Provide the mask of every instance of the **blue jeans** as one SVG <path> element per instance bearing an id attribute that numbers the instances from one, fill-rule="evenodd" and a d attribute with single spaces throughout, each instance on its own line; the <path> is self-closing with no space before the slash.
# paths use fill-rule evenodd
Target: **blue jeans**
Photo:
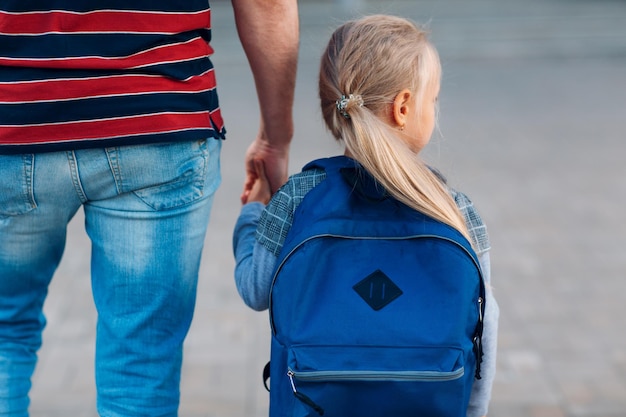
<path id="1" fill-rule="evenodd" d="M 220 182 L 219 156 L 222 142 L 212 139 L 199 141 L 21 155 L 0 155 L 0 416 L 28 416 L 30 380 L 35 367 L 45 321 L 42 310 L 51 278 L 61 259 L 65 245 L 67 224 L 80 207 L 84 207 L 86 231 L 92 243 L 91 266 L 92 291 L 98 315 L 96 346 L 96 380 L 99 414 L 104 417 L 133 416 L 176 416 L 179 402 L 179 387 L 183 343 L 192 320 L 200 259 L 214 194 Z"/>

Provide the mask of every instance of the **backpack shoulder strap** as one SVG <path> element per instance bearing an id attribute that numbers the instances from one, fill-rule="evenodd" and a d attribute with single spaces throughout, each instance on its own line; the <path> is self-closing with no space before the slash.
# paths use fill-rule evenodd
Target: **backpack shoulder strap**
<path id="1" fill-rule="evenodd" d="M 313 161 L 304 166 L 303 170 L 316 169 L 321 169 L 325 171 L 327 175 L 332 180 L 329 182 L 338 181 L 340 177 L 345 183 L 341 188 L 357 194 L 366 200 L 379 201 L 390 197 L 384 187 L 379 183 L 355 160 L 345 156 L 335 156 L 335 157 L 320 159 Z M 346 184 L 349 188 L 344 188 Z"/>
<path id="2" fill-rule="evenodd" d="M 326 178 L 306 195 L 294 214 L 294 222 L 290 231 L 292 237 L 308 233 L 319 233 L 324 220 L 334 219 L 333 226 L 340 229 L 346 224 L 356 221 L 376 222 L 382 225 L 381 229 L 387 232 L 392 236 L 402 229 L 402 233 L 438 235 L 458 242 L 470 252 L 475 255 L 470 243 L 455 229 L 407 206 L 394 198 L 355 160 L 344 156 L 319 159 L 311 162 L 304 166 L 303 170 L 314 169 L 323 169 L 326 173 Z"/>

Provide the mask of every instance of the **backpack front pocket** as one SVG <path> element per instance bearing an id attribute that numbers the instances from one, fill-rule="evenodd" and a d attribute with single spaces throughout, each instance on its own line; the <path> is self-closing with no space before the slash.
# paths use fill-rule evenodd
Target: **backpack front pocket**
<path id="1" fill-rule="evenodd" d="M 288 352 L 288 371 L 289 385 L 300 403 L 292 415 L 299 417 L 321 415 L 328 417 L 338 417 L 357 416 L 361 417 L 400 416 L 465 416 L 464 400 L 469 393 L 464 392 L 466 374 L 463 351 L 457 348 L 353 346 L 295 346 Z"/>

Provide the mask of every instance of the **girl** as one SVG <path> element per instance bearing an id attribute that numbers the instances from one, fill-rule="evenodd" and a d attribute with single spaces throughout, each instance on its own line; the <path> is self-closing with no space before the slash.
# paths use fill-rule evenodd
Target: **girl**
<path id="1" fill-rule="evenodd" d="M 490 289 L 489 243 L 486 229 L 470 200 L 464 195 L 448 188 L 442 177 L 423 163 L 417 156 L 429 141 L 435 124 L 437 96 L 439 92 L 441 69 L 438 55 L 424 31 L 405 19 L 391 16 L 376 15 L 345 23 L 334 32 L 322 57 L 319 79 L 319 91 L 322 113 L 327 127 L 336 139 L 345 145 L 345 156 L 354 159 L 382 185 L 391 196 L 409 206 L 457 229 L 472 243 L 478 255 L 487 288 L 486 311 L 484 320 L 482 378 L 474 382 L 467 417 L 486 416 L 495 371 L 498 307 Z M 235 280 L 239 293 L 247 305 L 256 310 L 267 310 L 272 275 L 280 250 L 292 223 L 294 211 L 307 193 L 325 178 L 324 170 L 309 170 L 293 176 L 272 198 L 262 162 L 256 162 L 257 179 L 245 185 L 241 200 L 244 205 L 234 231 L 234 249 L 236 260 Z"/>

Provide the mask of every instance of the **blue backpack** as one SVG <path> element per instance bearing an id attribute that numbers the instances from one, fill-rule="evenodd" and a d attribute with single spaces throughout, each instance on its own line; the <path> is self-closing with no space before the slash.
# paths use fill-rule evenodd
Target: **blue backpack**
<path id="1" fill-rule="evenodd" d="M 341 156 L 312 162 L 303 169 L 323 168 L 328 177 L 306 195 L 294 214 L 294 221 L 278 259 L 270 294 L 271 358 L 264 372 L 266 385 L 270 374 L 270 417 L 326 416 L 331 417 L 465 417 L 473 381 L 480 377 L 481 343 L 485 290 L 477 257 L 467 240 L 456 230 L 416 211 L 390 197 L 374 179 L 353 160 Z"/>

